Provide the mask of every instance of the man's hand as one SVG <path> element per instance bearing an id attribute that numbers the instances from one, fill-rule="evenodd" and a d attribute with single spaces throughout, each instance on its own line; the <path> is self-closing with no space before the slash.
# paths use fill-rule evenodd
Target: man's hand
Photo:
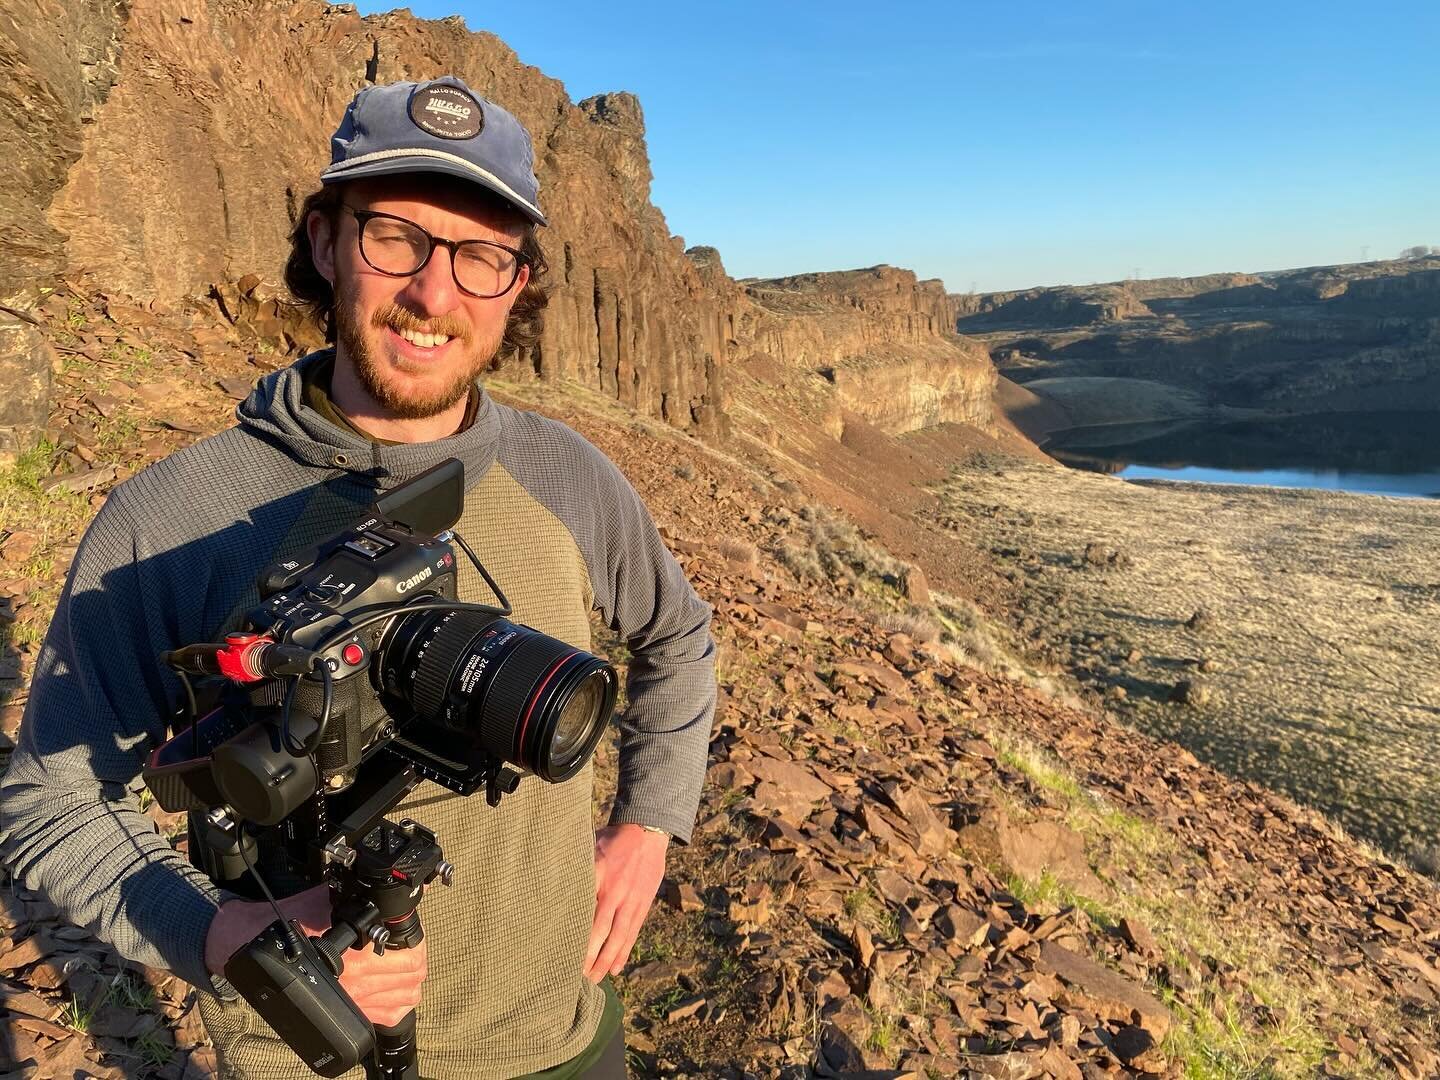
<path id="1" fill-rule="evenodd" d="M 664 875 L 669 836 L 647 830 L 636 824 L 623 824 L 598 829 L 595 843 L 596 909 L 585 960 L 585 976 L 597 984 L 605 975 L 618 975 L 627 961 L 644 920 L 653 902 Z"/>
<path id="2" fill-rule="evenodd" d="M 344 955 L 344 971 L 339 980 L 345 990 L 372 1023 L 391 1027 L 420 1003 L 421 987 L 427 971 L 426 943 L 423 939 L 416 948 L 389 949 L 380 957 L 368 946 L 363 950 L 348 949 Z M 206 969 L 220 975 L 232 954 L 275 920 L 274 910 L 268 903 L 231 900 L 220 907 L 210 927 L 205 945 Z M 328 886 L 321 885 L 278 902 L 287 919 L 295 919 L 305 933 L 318 936 L 332 924 Z"/>

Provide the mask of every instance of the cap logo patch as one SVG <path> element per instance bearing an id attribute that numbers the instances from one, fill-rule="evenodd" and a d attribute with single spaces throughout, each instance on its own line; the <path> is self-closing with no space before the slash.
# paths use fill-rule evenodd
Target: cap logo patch
<path id="1" fill-rule="evenodd" d="M 409 113 L 412 121 L 424 131 L 434 136 L 447 139 L 467 139 L 475 137 L 481 131 L 483 120 L 482 108 L 475 99 L 460 88 L 444 84 L 431 84 L 416 91 L 410 100 Z"/>

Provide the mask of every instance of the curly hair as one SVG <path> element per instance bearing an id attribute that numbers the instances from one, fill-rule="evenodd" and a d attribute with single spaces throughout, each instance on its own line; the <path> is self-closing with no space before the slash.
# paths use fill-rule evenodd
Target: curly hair
<path id="1" fill-rule="evenodd" d="M 311 213 L 322 213 L 334 228 L 338 227 L 339 211 L 342 201 L 342 185 L 323 185 L 309 195 L 301 205 L 291 232 L 291 246 L 284 270 L 284 282 L 295 301 L 324 326 L 326 341 L 333 343 L 336 339 L 333 288 L 314 265 L 307 224 Z M 526 221 L 519 247 L 530 269 L 529 277 L 512 306 L 494 363 L 498 364 L 537 343 L 543 327 L 543 313 L 549 299 L 544 281 L 549 267 L 538 237 L 538 226 Z"/>

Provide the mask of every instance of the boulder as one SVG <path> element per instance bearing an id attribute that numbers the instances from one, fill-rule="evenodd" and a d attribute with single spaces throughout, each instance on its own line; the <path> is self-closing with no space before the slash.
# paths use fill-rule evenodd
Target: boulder
<path id="1" fill-rule="evenodd" d="M 54 352 L 36 325 L 29 320 L 0 310 L 0 387 L 5 387 L 0 399 L 0 459 L 13 457 L 34 445 L 46 425 L 51 403 L 51 377 Z"/>

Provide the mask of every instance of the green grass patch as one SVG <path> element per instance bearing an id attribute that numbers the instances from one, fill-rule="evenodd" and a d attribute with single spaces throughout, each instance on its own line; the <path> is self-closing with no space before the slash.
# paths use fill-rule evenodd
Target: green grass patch
<path id="1" fill-rule="evenodd" d="M 1117 926 L 1122 916 L 1110 907 L 1092 898 L 1080 894 L 1056 879 L 1049 870 L 1045 870 L 1037 881 L 1030 881 L 1012 873 L 1006 879 L 1006 889 L 1031 911 L 1042 912 L 1055 911 L 1065 907 L 1072 907 L 1085 912 L 1092 922 L 1107 929 Z"/>
<path id="2" fill-rule="evenodd" d="M 1032 748 L 1017 748 L 1012 746 L 997 751 L 999 760 L 1027 776 L 1037 787 L 1050 791 L 1071 800 L 1079 800 L 1084 798 L 1083 788 L 1059 765 Z"/>
<path id="3" fill-rule="evenodd" d="M 630 963 L 637 966 L 646 963 L 671 959 L 675 954 L 674 944 L 666 940 L 656 938 L 647 940 L 642 933 L 642 940 L 637 943 L 630 958 Z"/>
<path id="4" fill-rule="evenodd" d="M 1330 1046 L 1308 1022 L 1288 1018 L 1280 1025 L 1259 1027 L 1246 1021 L 1237 996 L 1208 985 L 1201 990 L 1198 1001 L 1188 1006 L 1167 989 L 1161 997 L 1177 1019 L 1163 1045 L 1165 1052 L 1180 1064 L 1186 1080 L 1285 1080 L 1315 1075 Z M 1258 989 L 1255 996 L 1265 998 Z"/>
<path id="5" fill-rule="evenodd" d="M 82 1034 L 87 1032 L 94 1018 L 94 1012 L 87 1008 L 77 999 L 72 999 L 66 1005 L 59 1019 L 62 1025 Z"/>
<path id="6" fill-rule="evenodd" d="M 139 422 L 130 414 L 118 413 L 106 420 L 98 431 L 97 446 L 100 450 L 113 452 L 134 450 L 139 440 Z"/>
<path id="7" fill-rule="evenodd" d="M 844 910 L 849 917 L 864 926 L 872 935 L 891 942 L 899 941 L 901 937 L 898 915 L 894 909 L 878 895 L 868 883 L 846 893 L 843 899 Z"/>
<path id="8" fill-rule="evenodd" d="M 161 1069 L 170 1062 L 174 1054 L 174 1047 L 157 1032 L 151 1031 L 140 1036 L 136 1043 L 136 1048 L 139 1052 L 143 1064 L 150 1069 Z"/>
<path id="9" fill-rule="evenodd" d="M 685 996 L 686 992 L 683 987 L 676 984 L 651 1001 L 648 1010 L 651 1016 L 658 1020 L 663 1020 L 666 1014 L 680 1002 Z"/>
<path id="10" fill-rule="evenodd" d="M 1313 1019 L 1322 1012 L 1335 1016 L 1360 1015 L 1388 1004 L 1358 1002 L 1320 970 L 1299 970 L 1282 956 L 1282 942 L 1268 940 L 1202 886 L 1187 896 L 1174 890 L 1175 864 L 1199 859 L 1162 827 L 1110 804 L 1102 795 L 1086 790 L 1060 761 L 1019 739 L 991 732 L 999 759 L 1025 776 L 1032 786 L 1056 796 L 1069 826 L 1084 835 L 1091 864 L 1114 871 L 1113 894 L 1102 902 L 1076 893 L 1045 871 L 1037 882 L 1008 874 L 1006 888 L 1032 911 L 1074 905 L 1102 927 L 1115 927 L 1122 917 L 1135 919 L 1150 929 L 1165 952 L 1168 967 L 1189 972 L 1198 989 L 1183 1000 L 1169 987 L 1152 987 L 1176 1017 L 1164 1049 L 1192 1080 L 1287 1080 L 1314 1075 L 1330 1046 Z M 1186 957 L 1197 953 L 1214 958 L 1244 974 L 1244 990 L 1228 991 L 1218 985 L 1208 970 L 1194 971 Z M 1265 1020 L 1243 1006 L 1253 996 L 1271 1008 L 1280 1021 Z M 1357 1075 L 1373 1075 L 1377 1071 L 1361 1068 Z"/>

